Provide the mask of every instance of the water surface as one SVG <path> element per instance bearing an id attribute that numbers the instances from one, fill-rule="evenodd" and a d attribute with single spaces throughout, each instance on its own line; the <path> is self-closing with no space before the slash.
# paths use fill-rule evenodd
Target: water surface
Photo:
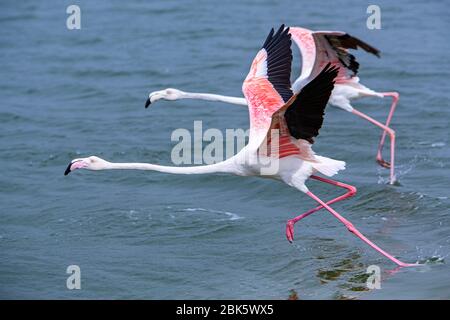
<path id="1" fill-rule="evenodd" d="M 82 30 L 68 31 L 66 25 L 68 1 L 4 1 L 0 4 L 1 120 L 0 231 L 0 298 L 67 298 L 210 299 L 214 298 L 285 299 L 292 295 L 302 299 L 359 299 L 450 298 L 450 270 L 446 262 L 450 251 L 449 92 L 450 60 L 448 6 L 446 2 L 377 1 L 382 10 L 382 30 L 366 29 L 366 3 L 359 1 L 235 1 L 186 1 L 76 1 L 82 12 Z M 359 188 L 356 197 L 333 206 L 370 238 L 406 262 L 427 261 L 427 267 L 388 272 L 396 267 L 351 235 L 328 212 L 319 212 L 297 224 L 295 244 L 291 245 L 283 237 L 286 220 L 313 207 L 315 203 L 299 192 L 275 181 L 229 176 L 174 176 L 151 172 L 79 172 L 64 178 L 63 172 L 70 159 L 94 154 L 115 161 L 144 161 L 170 165 L 171 133 L 175 128 L 193 129 L 193 120 L 202 120 L 204 128 L 248 128 L 247 109 L 219 103 L 190 101 L 162 102 L 145 111 L 143 105 L 148 92 L 168 87 L 200 92 L 213 92 L 241 97 L 241 86 L 253 58 L 270 28 L 283 23 L 321 30 L 346 30 L 382 50 L 381 60 L 358 51 L 362 83 L 378 91 L 398 90 L 402 96 L 393 123 L 398 138 L 397 157 L 399 186 L 387 185 L 387 172 L 374 163 L 379 130 L 341 110 L 328 108 L 325 123 L 314 149 L 319 153 L 347 161 L 348 169 L 337 178 Z M 391 101 L 370 99 L 354 102 L 358 108 L 383 121 Z M 365 289 L 366 267 L 375 264 L 382 268 L 382 290 Z M 82 290 L 66 289 L 66 267 L 73 264 L 81 266 Z M 309 182 L 310 189 L 327 199 L 341 192 L 316 182 Z M 297 52 L 295 73 L 300 70 Z"/>

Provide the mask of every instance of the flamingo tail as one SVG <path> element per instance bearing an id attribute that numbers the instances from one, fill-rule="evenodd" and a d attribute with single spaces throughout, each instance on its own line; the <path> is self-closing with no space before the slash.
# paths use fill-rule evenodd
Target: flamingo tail
<path id="1" fill-rule="evenodd" d="M 345 168 L 346 163 L 343 161 L 336 160 L 329 158 L 321 156 L 315 156 L 315 157 L 318 162 L 313 162 L 313 168 L 319 172 L 329 177 L 331 177 L 338 173 L 340 170 L 344 170 Z"/>

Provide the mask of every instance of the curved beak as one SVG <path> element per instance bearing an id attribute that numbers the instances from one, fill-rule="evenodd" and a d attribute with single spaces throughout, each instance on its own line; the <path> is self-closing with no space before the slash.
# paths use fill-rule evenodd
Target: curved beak
<path id="1" fill-rule="evenodd" d="M 149 108 L 148 107 L 151 103 L 150 99 L 149 97 L 146 101 L 145 106 L 145 108 Z"/>
<path id="2" fill-rule="evenodd" d="M 84 168 L 86 166 L 83 160 L 74 160 L 76 161 L 71 161 L 67 167 L 64 173 L 65 177 L 66 176 L 71 172 L 75 170 L 80 168 Z"/>
<path id="3" fill-rule="evenodd" d="M 64 173 L 65 176 L 69 174 L 71 171 L 70 166 L 71 168 L 72 162 L 70 162 L 66 169 Z"/>

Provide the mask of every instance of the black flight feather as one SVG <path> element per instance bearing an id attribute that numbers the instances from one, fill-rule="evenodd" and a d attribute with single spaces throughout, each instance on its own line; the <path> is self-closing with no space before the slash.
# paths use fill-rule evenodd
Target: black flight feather
<path id="1" fill-rule="evenodd" d="M 262 48 L 266 50 L 267 54 L 267 71 L 268 79 L 282 98 L 285 103 L 292 97 L 291 83 L 290 81 L 291 73 L 292 55 L 291 46 L 291 36 L 289 33 L 289 28 L 285 28 L 284 23 L 275 33 L 273 28 L 270 32 Z"/>
<path id="2" fill-rule="evenodd" d="M 292 103 L 286 110 L 284 116 L 291 135 L 297 139 L 303 139 L 313 143 L 313 138 L 317 136 L 323 123 L 324 111 L 334 86 L 334 80 L 338 74 L 338 67 L 332 67 L 329 62 L 323 70 L 298 93 L 295 99 Z"/>
<path id="3" fill-rule="evenodd" d="M 338 35 L 328 34 L 324 36 L 327 40 L 333 49 L 336 53 L 340 62 L 355 75 L 358 74 L 359 64 L 356 60 L 355 56 L 349 53 L 346 49 L 356 49 L 360 48 L 370 53 L 380 57 L 380 51 L 377 49 L 359 39 L 348 34 Z"/>

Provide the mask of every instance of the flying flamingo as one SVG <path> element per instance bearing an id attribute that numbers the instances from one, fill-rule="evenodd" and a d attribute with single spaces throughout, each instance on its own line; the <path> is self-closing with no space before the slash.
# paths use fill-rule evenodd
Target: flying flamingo
<path id="1" fill-rule="evenodd" d="M 378 147 L 376 159 L 377 163 L 383 167 L 390 169 L 390 184 L 394 184 L 396 179 L 394 170 L 395 154 L 395 132 L 390 125 L 399 97 L 398 92 L 376 92 L 361 84 L 357 75 L 359 64 L 353 55 L 349 53 L 348 49 L 356 49 L 360 48 L 379 57 L 380 51 L 357 38 L 343 32 L 333 31 L 313 31 L 298 27 L 290 27 L 292 38 L 299 48 L 302 55 L 302 67 L 300 76 L 292 86 L 294 93 L 298 93 L 303 86 L 316 77 L 325 65 L 329 63 L 340 68 L 335 83 L 334 89 L 329 100 L 330 104 L 352 113 L 366 120 L 382 129 L 383 131 Z M 146 107 L 158 100 L 197 99 L 222 102 L 246 106 L 247 102 L 245 98 L 233 97 L 214 94 L 185 92 L 177 89 L 169 88 L 164 90 L 151 92 L 146 103 Z M 356 109 L 350 104 L 351 100 L 363 97 L 392 97 L 392 104 L 385 124 L 378 121 Z M 390 162 L 385 161 L 382 156 L 382 151 L 387 133 L 390 138 Z"/>
<path id="2" fill-rule="evenodd" d="M 65 172 L 65 176 L 76 169 L 100 170 L 119 169 L 149 170 L 167 173 L 186 174 L 228 173 L 243 176 L 258 176 L 280 180 L 305 193 L 317 202 L 320 206 L 288 222 L 286 232 L 288 239 L 293 240 L 293 226 L 296 221 L 322 208 L 327 210 L 348 228 L 347 229 L 377 251 L 398 265 L 403 267 L 412 265 L 400 261 L 374 244 L 362 234 L 346 219 L 328 205 L 351 196 L 356 192 L 355 187 L 314 175 L 316 171 L 330 177 L 345 168 L 345 162 L 316 155 L 312 150 L 311 146 L 323 122 L 324 110 L 334 85 L 334 80 L 338 73 L 337 68 L 327 64 L 320 73 L 296 94 L 291 91 L 290 78 L 292 57 L 291 46 L 291 36 L 283 24 L 275 34 L 272 28 L 262 48 L 254 58 L 249 72 L 243 84 L 243 93 L 248 102 L 250 122 L 250 132 L 248 144 L 234 156 L 224 161 L 209 165 L 189 167 L 175 167 L 144 163 L 113 163 L 95 156 L 71 160 Z M 346 189 L 348 193 L 326 203 L 310 191 L 305 184 L 308 177 Z M 278 169 L 271 173 L 263 173 L 265 168 L 260 159 L 277 160 Z M 270 154 L 261 154 L 260 149 L 270 148 Z M 277 141 L 272 139 L 272 131 L 279 133 Z"/>

